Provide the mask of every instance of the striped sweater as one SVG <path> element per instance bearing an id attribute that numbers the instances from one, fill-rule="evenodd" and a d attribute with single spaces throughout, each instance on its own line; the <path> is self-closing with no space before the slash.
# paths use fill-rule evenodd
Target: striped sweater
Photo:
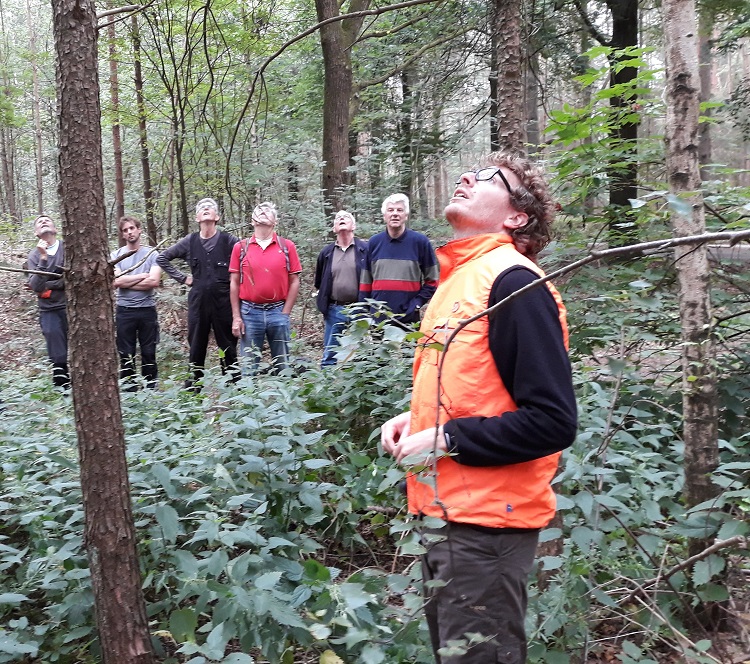
<path id="1" fill-rule="evenodd" d="M 419 232 L 407 229 L 400 237 L 393 239 L 385 231 L 375 235 L 369 241 L 365 264 L 360 277 L 359 296 L 360 302 L 369 299 L 385 302 L 389 309 L 404 323 L 411 323 L 419 320 L 421 307 L 429 301 L 436 290 L 439 273 L 439 268 L 435 252 L 428 238 Z"/>

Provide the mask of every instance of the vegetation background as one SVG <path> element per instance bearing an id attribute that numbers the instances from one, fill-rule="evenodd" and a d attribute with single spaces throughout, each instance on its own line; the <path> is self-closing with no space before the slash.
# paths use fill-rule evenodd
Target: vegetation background
<path id="1" fill-rule="evenodd" d="M 221 200 L 226 228 L 244 236 L 253 204 L 272 199 L 282 212 L 281 231 L 300 246 L 306 282 L 294 314 L 297 372 L 288 378 L 264 375 L 234 387 L 213 370 L 202 395 L 183 393 L 185 292 L 168 282 L 159 295 L 161 389 L 116 395 L 89 365 L 114 367 L 112 330 L 74 348 L 74 396 L 92 390 L 107 397 L 92 444 L 111 464 L 80 486 L 89 452 L 79 410 L 49 383 L 33 300 L 18 273 L 0 271 L 0 662 L 107 662 L 106 604 L 119 598 L 98 591 L 99 574 L 89 517 L 119 494 L 123 486 L 113 473 L 123 433 L 142 588 L 155 655 L 131 655 L 126 661 L 203 662 L 430 662 L 419 597 L 418 534 L 404 511 L 400 469 L 376 449 L 379 423 L 407 407 L 413 338 L 394 333 L 376 344 L 365 320 L 350 330 L 336 371 L 319 371 L 321 324 L 313 303 L 311 279 L 315 256 L 329 238 L 331 212 L 345 206 L 357 215 L 360 236 L 380 231 L 379 201 L 398 189 L 412 198 L 412 224 L 438 244 L 448 238 L 441 212 L 456 175 L 494 147 L 521 146 L 543 162 L 560 204 L 555 241 L 541 261 L 548 273 L 601 249 L 685 234 L 674 222 L 700 209 L 708 231 L 747 230 L 748 206 L 748 4 L 739 1 L 681 5 L 700 23 L 701 129 L 690 149 L 700 154 L 700 203 L 675 189 L 668 142 L 678 104 L 672 92 L 673 2 L 498 2 L 312 3 L 167 0 L 138 7 L 97 6 L 104 208 L 90 211 L 116 246 L 116 220 L 123 211 L 144 217 L 152 243 L 175 240 L 193 229 L 191 205 L 206 194 Z M 595 260 L 555 281 L 569 306 L 572 362 L 580 406 L 580 432 L 556 479 L 560 518 L 544 531 L 528 620 L 532 662 L 743 662 L 750 659 L 747 541 L 750 473 L 747 245 L 638 252 L 627 258 Z M 48 5 L 12 0 L 0 6 L 0 247 L 3 266 L 19 268 L 33 242 L 30 220 L 42 210 L 63 221 L 67 239 L 96 230 L 66 196 L 68 126 L 55 98 L 64 88 L 52 57 L 61 40 Z M 698 342 L 686 338 L 684 266 L 705 253 L 711 269 L 698 279 L 710 302 Z M 715 404 L 703 421 L 715 432 L 700 442 L 708 464 L 694 463 L 685 397 L 708 394 Z M 85 327 L 95 316 L 78 299 L 70 305 Z M 706 346 L 706 358 L 685 363 L 686 350 Z M 82 187 L 96 185 L 81 161 Z M 117 628 L 125 631 L 132 615 L 120 612 Z M 96 281 L 93 298 L 110 300 Z"/>

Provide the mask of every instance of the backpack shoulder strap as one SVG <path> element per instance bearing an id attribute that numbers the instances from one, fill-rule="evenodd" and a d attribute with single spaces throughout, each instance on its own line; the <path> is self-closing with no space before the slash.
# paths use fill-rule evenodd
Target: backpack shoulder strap
<path id="1" fill-rule="evenodd" d="M 249 239 L 245 238 L 247 239 L 242 240 L 240 244 L 241 247 L 239 261 L 239 274 L 240 284 L 242 284 L 244 275 L 243 267 L 243 262 L 246 256 L 248 249 L 249 243 Z"/>
<path id="2" fill-rule="evenodd" d="M 284 254 L 287 272 L 290 272 L 290 260 L 288 244 L 285 238 L 277 234 L 277 240 Z"/>

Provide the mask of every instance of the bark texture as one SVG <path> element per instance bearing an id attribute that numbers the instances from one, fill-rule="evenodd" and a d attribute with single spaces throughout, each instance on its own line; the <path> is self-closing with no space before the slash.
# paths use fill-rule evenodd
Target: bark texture
<path id="1" fill-rule="evenodd" d="M 524 65 L 525 53 L 521 43 L 522 29 L 522 8 L 520 0 L 495 0 L 492 27 L 492 45 L 493 51 L 492 64 L 496 67 L 490 74 L 490 87 L 495 89 L 492 106 L 494 113 L 491 119 L 491 150 L 508 150 L 525 154 L 527 140 L 524 95 Z"/>
<path id="2" fill-rule="evenodd" d="M 351 121 L 350 108 L 353 90 L 353 77 L 351 57 L 351 48 L 361 29 L 363 17 L 332 22 L 320 27 L 320 37 L 324 63 L 323 139 L 322 148 L 323 159 L 322 188 L 326 214 L 330 215 L 344 207 L 343 187 L 348 184 L 347 171 L 349 164 L 349 134 Z M 338 0 L 315 0 L 318 21 L 323 21 L 340 15 L 340 6 Z M 369 0 L 350 0 L 348 11 L 353 12 L 368 9 Z"/>
<path id="3" fill-rule="evenodd" d="M 108 259 L 103 183 L 96 19 L 93 0 L 52 0 L 56 64 L 60 140 L 59 156 L 61 213 L 66 247 L 66 282 L 70 336 L 69 360 L 80 460 L 85 520 L 85 542 L 88 555 L 104 664 L 151 664 L 153 660 L 136 550 L 117 377 L 118 371 L 114 340 L 112 272 Z"/>
<path id="4" fill-rule="evenodd" d="M 717 487 L 711 482 L 711 475 L 718 462 L 718 412 L 709 284 L 710 274 L 706 247 L 702 245 L 695 248 L 678 248 L 676 252 L 682 336 L 683 393 L 683 434 L 685 446 L 685 495 L 687 504 L 692 507 L 717 495 Z M 692 214 L 672 213 L 672 225 L 675 237 L 705 233 L 705 225 L 698 156 L 700 87 L 697 24 L 694 0 L 665 0 L 663 7 L 665 27 L 667 79 L 667 116 L 666 120 L 667 170 L 671 192 L 690 204 Z"/>

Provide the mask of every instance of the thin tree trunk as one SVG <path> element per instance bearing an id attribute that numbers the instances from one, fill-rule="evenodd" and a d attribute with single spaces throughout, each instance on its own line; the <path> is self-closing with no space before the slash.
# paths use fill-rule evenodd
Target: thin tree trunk
<path id="1" fill-rule="evenodd" d="M 178 119 L 174 118 L 174 152 L 177 178 L 180 197 L 180 213 L 181 227 L 183 235 L 187 235 L 190 231 L 189 223 L 187 198 L 182 153 L 184 141 L 184 133 L 181 129 Z"/>
<path id="2" fill-rule="evenodd" d="M 7 214 L 16 222 L 20 221 L 20 217 L 17 206 L 15 182 L 13 135 L 10 127 L 0 127 L 0 161 L 2 165 L 2 174 L 5 193 Z M 7 86 L 2 94 L 8 95 Z"/>
<path id="3" fill-rule="evenodd" d="M 528 151 L 530 155 L 536 155 L 539 149 L 541 138 L 539 119 L 539 89 L 538 70 L 539 58 L 537 53 L 526 59 L 525 76 L 525 111 L 528 147 Z"/>
<path id="4" fill-rule="evenodd" d="M 612 130 L 612 136 L 620 142 L 619 150 L 609 167 L 610 187 L 610 205 L 612 209 L 612 215 L 610 223 L 611 239 L 614 244 L 625 244 L 637 241 L 637 234 L 633 220 L 633 211 L 630 200 L 638 197 L 638 167 L 636 146 L 639 122 L 635 121 L 620 121 Z M 638 46 L 638 0 L 606 0 L 612 16 L 612 36 L 609 45 L 618 50 Z M 621 67 L 617 56 L 613 55 L 610 59 L 610 74 L 611 87 L 629 85 L 636 79 L 638 72 L 636 67 Z M 636 101 L 635 97 L 625 98 L 619 95 L 613 95 L 610 100 L 610 106 L 624 113 Z"/>
<path id="5" fill-rule="evenodd" d="M 678 248 L 675 253 L 678 280 L 682 339 L 684 468 L 685 472 L 685 499 L 688 506 L 695 506 L 716 496 L 719 488 L 710 480 L 718 462 L 718 410 L 709 284 L 710 274 L 706 247 L 702 245 L 692 248 Z M 665 134 L 667 151 L 666 160 L 670 191 L 691 207 L 687 212 L 673 211 L 671 217 L 673 232 L 676 237 L 705 233 L 705 222 L 698 157 L 700 82 L 698 54 L 698 30 L 694 0 L 665 0 L 663 5 L 666 47 L 667 91 L 667 108 Z M 703 550 L 709 543 L 705 540 L 693 539 L 689 546 L 691 555 Z"/>
<path id="6" fill-rule="evenodd" d="M 114 167 L 115 191 L 115 224 L 125 214 L 124 195 L 124 186 L 120 123 L 118 68 L 117 63 L 115 22 L 110 22 L 108 29 L 110 85 L 110 92 L 113 118 L 112 129 L 112 136 Z M 118 235 L 120 245 L 124 244 L 124 240 Z"/>
<path id="7" fill-rule="evenodd" d="M 112 270 L 109 266 L 103 184 L 100 101 L 97 62 L 97 22 L 93 0 L 52 0 L 55 48 L 57 55 L 57 90 L 60 137 L 59 159 L 61 207 L 67 266 L 66 283 L 69 301 L 70 343 L 69 359 L 80 462 L 86 541 L 103 664 L 152 664 L 153 658 L 138 563 L 117 378 L 118 372 L 114 341 Z"/>
<path id="8" fill-rule="evenodd" d="M 166 208 L 166 212 L 167 226 L 166 233 L 168 237 L 172 237 L 172 223 L 174 203 L 174 186 L 175 154 L 174 141 L 171 141 L 169 148 L 168 190 Z"/>
<path id="9" fill-rule="evenodd" d="M 702 11 L 699 16 L 699 27 L 700 31 L 699 46 L 700 96 L 701 103 L 710 101 L 712 93 L 712 75 L 713 71 L 712 38 L 714 23 L 709 11 Z M 710 177 L 710 173 L 705 169 L 706 165 L 711 163 L 712 155 L 711 122 L 702 122 L 699 129 L 699 162 L 701 169 L 701 176 L 704 180 Z M 706 108 L 702 114 L 709 117 L 713 114 L 710 108 Z"/>
<path id="10" fill-rule="evenodd" d="M 154 209 L 155 203 L 152 185 L 148 142 L 145 104 L 143 92 L 143 83 L 141 63 L 140 35 L 137 16 L 135 13 L 132 17 L 132 37 L 134 56 L 134 84 L 136 95 L 139 129 L 139 138 L 141 153 L 141 162 L 144 187 L 143 191 L 148 235 L 150 244 L 154 246 L 158 243 L 157 230 L 154 215 Z"/>
<path id="11" fill-rule="evenodd" d="M 32 67 L 32 81 L 33 89 L 32 110 L 34 123 L 35 151 L 36 193 L 37 203 L 36 212 L 41 215 L 44 211 L 44 199 L 42 151 L 42 135 L 40 105 L 39 82 L 37 59 L 36 31 L 35 23 L 32 19 L 30 0 L 27 0 L 27 20 L 30 38 L 30 51 Z"/>

